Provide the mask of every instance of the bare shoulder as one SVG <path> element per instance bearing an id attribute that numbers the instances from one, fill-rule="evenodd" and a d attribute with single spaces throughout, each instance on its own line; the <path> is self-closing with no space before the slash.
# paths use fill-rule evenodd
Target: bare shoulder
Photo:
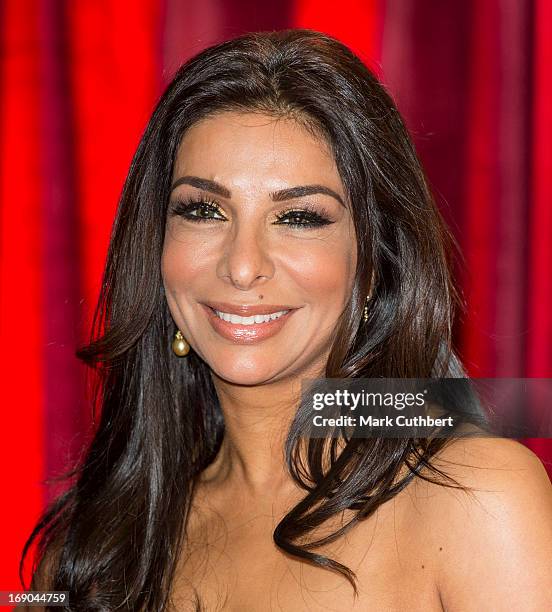
<path id="1" fill-rule="evenodd" d="M 484 609 L 501 610 L 537 610 L 552 609 L 552 490 L 552 484 L 540 459 L 526 447 L 516 441 L 497 438 L 469 438 L 452 441 L 434 457 L 432 464 L 465 487 L 466 491 L 431 484 L 417 485 L 426 495 L 426 517 L 433 534 L 440 541 L 436 580 L 444 610 L 466 612 Z"/>
<path id="2" fill-rule="evenodd" d="M 525 470 L 535 471 L 547 477 L 546 471 L 542 463 L 535 453 L 521 443 L 510 439 L 478 436 L 454 439 L 436 455 L 437 461 L 446 464 L 462 464 L 476 468 L 483 468 Z"/>

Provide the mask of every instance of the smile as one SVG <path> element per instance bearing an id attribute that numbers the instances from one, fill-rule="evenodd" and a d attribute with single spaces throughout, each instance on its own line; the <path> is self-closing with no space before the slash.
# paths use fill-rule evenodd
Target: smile
<path id="1" fill-rule="evenodd" d="M 215 312 L 219 318 L 227 322 L 234 324 L 250 325 L 257 324 L 266 323 L 279 318 L 289 312 L 288 310 L 281 311 L 269 314 L 261 315 L 260 314 L 247 317 L 219 311 L 215 309 Z"/>
<path id="2" fill-rule="evenodd" d="M 203 303 L 202 307 L 213 330 L 223 338 L 237 344 L 251 344 L 265 340 L 275 335 L 282 330 L 298 308 L 289 309 L 266 313 L 244 316 L 215 309 Z"/>

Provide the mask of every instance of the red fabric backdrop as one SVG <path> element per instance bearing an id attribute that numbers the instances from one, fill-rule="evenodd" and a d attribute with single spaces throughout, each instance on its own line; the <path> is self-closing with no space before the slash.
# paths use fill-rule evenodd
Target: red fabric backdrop
<path id="1" fill-rule="evenodd" d="M 0 447 L 2 472 L 0 590 L 19 588 L 16 563 L 24 541 L 45 502 L 54 493 L 40 482 L 62 471 L 67 459 L 79 449 L 90 417 L 83 370 L 73 354 L 77 343 L 84 339 L 96 298 L 116 203 L 133 152 L 157 97 L 181 62 L 209 44 L 252 30 L 307 27 L 333 34 L 353 48 L 387 83 L 410 127 L 442 210 L 457 236 L 468 264 L 460 277 L 468 299 L 469 317 L 459 325 L 456 337 L 471 375 L 489 377 L 552 377 L 552 248 L 552 4 L 546 0 L 511 0 L 463 1 L 341 0 L 340 4 L 318 0 L 292 0 L 260 4 L 253 0 L 63 0 L 0 0 L 0 327 L 3 439 Z M 552 462 L 552 440 L 525 440 L 545 462 Z"/>

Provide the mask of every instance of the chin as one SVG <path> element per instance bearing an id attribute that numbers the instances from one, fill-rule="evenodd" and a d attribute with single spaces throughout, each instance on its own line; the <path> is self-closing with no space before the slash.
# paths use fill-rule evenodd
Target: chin
<path id="1" fill-rule="evenodd" d="M 215 363 L 209 364 L 214 373 L 221 379 L 231 384 L 252 386 L 264 384 L 275 379 L 282 368 L 278 368 L 273 360 L 261 359 L 243 359 L 235 358 L 223 363 Z"/>

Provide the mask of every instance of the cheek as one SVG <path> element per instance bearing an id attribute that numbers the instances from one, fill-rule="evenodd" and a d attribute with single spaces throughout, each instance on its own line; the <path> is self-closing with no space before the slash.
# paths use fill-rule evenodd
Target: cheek
<path id="1" fill-rule="evenodd" d="M 183 288 L 190 286 L 196 278 L 201 276 L 206 267 L 205 257 L 201 257 L 201 250 L 198 251 L 198 245 L 188 241 L 179 241 L 168 235 L 167 236 L 164 243 L 161 261 L 161 272 L 167 296 L 181 293 Z"/>
<path id="2" fill-rule="evenodd" d="M 351 243 L 334 244 L 330 246 L 324 241 L 314 241 L 303 245 L 299 249 L 287 249 L 286 260 L 286 268 L 293 271 L 293 275 L 297 284 L 303 289 L 307 298 L 312 297 L 313 302 L 327 303 L 334 300 L 340 307 L 348 300 L 354 278 L 356 256 L 351 247 Z"/>

